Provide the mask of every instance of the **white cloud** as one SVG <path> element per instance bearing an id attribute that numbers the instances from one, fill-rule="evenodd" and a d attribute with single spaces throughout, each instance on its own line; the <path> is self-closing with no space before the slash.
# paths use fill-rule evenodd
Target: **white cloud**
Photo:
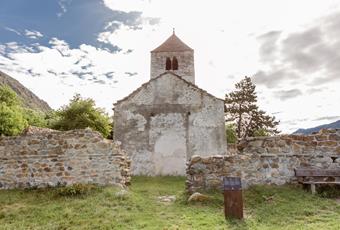
<path id="1" fill-rule="evenodd" d="M 30 38 L 33 39 L 37 39 L 43 37 L 43 34 L 38 31 L 34 30 L 27 30 L 26 28 L 25 33 L 25 35 Z"/>
<path id="2" fill-rule="evenodd" d="M 38 52 L 33 53 L 29 51 L 29 47 L 21 46 L 14 42 L 5 45 L 8 49 L 9 47 L 14 50 L 7 55 L 11 57 L 0 56 L 1 69 L 21 82 L 40 97 L 45 100 L 55 109 L 66 103 L 75 93 L 79 93 L 85 97 L 90 97 L 96 100 L 98 106 L 105 108 L 107 112 L 111 112 L 113 102 L 125 96 L 127 92 L 131 91 L 138 87 L 147 78 L 142 78 L 138 76 L 127 77 L 126 68 L 121 67 L 131 65 L 128 55 L 122 53 L 116 54 L 110 52 L 90 45 L 82 44 L 78 49 L 71 49 L 66 42 L 57 38 L 52 38 L 49 43 L 53 46 L 49 47 L 38 45 Z M 133 66 L 129 70 L 133 73 L 139 69 Z M 109 77 L 105 76 L 108 72 Z"/>
<path id="3" fill-rule="evenodd" d="M 60 17 L 67 12 L 67 3 L 68 3 L 73 0 L 58 0 L 58 4 L 60 8 L 61 11 L 57 13 L 57 16 Z"/>
<path id="4" fill-rule="evenodd" d="M 18 31 L 12 28 L 8 27 L 4 27 L 5 29 L 14 33 L 20 36 L 21 36 L 21 33 Z"/>

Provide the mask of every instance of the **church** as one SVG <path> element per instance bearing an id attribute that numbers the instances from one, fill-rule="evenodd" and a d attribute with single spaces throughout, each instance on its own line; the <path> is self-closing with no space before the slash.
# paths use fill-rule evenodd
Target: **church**
<path id="1" fill-rule="evenodd" d="M 121 143 L 121 148 L 131 157 L 131 170 L 133 175 L 185 175 L 187 160 L 194 155 L 206 156 L 215 155 L 224 155 L 226 150 L 225 124 L 224 117 L 224 101 L 195 86 L 194 50 L 184 43 L 173 33 L 165 42 L 151 52 L 151 73 L 150 80 L 142 85 L 128 96 L 114 103 L 114 140 Z"/>

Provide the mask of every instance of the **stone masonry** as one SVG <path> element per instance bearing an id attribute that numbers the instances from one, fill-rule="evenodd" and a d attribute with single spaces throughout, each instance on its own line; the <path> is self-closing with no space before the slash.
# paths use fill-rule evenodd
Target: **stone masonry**
<path id="1" fill-rule="evenodd" d="M 115 140 L 121 142 L 121 146 L 131 158 L 132 175 L 185 175 L 186 161 L 193 155 L 207 156 L 217 154 L 225 154 L 226 146 L 224 112 L 224 101 L 213 96 L 195 85 L 194 51 L 182 41 L 173 33 L 167 40 L 151 52 L 151 73 L 150 80 L 126 97 L 115 104 L 114 113 L 114 129 Z"/>
<path id="2" fill-rule="evenodd" d="M 165 72 L 164 65 L 166 61 L 166 57 L 176 57 L 178 60 L 179 66 L 178 70 L 173 70 L 172 72 L 180 76 L 187 81 L 192 82 L 190 83 L 195 83 L 194 61 L 194 58 L 193 51 L 183 51 L 181 52 L 152 52 L 151 55 L 151 77 L 152 79 L 157 77 L 163 73 Z"/>
<path id="3" fill-rule="evenodd" d="M 187 170 L 187 179 L 186 186 L 189 193 L 201 190 L 212 189 L 221 189 L 222 176 L 234 176 L 241 177 L 244 188 L 245 187 L 256 184 L 273 184 L 280 185 L 286 183 L 293 183 L 297 181 L 294 175 L 294 169 L 302 167 L 309 168 L 334 169 L 340 169 L 340 130 L 323 130 L 318 133 L 309 136 L 289 135 L 272 137 L 250 138 L 237 146 L 238 150 L 224 156 L 217 156 L 205 157 L 193 156 L 188 163 Z"/>
<path id="4" fill-rule="evenodd" d="M 166 73 L 145 84 L 137 91 L 131 94 L 128 99 L 118 102 L 115 107 L 114 119 L 115 121 L 115 140 L 121 142 L 121 146 L 129 155 L 132 161 L 131 165 L 132 173 L 136 175 L 140 174 L 145 175 L 185 175 L 186 161 L 193 155 L 197 155 L 206 156 L 220 154 L 225 154 L 225 146 L 226 144 L 224 122 L 224 105 L 223 101 L 212 96 L 188 82 L 171 73 Z"/>
<path id="5" fill-rule="evenodd" d="M 40 130 L 27 133 L 21 136 L 13 137 L 0 137 L 0 189 L 39 187 L 66 185 L 70 185 L 76 183 L 91 183 L 101 185 L 120 185 L 124 186 L 128 184 L 130 180 L 129 171 L 129 161 L 124 152 L 119 149 L 111 140 L 104 139 L 101 134 L 90 129 L 83 130 L 75 130 L 63 132 L 52 130 Z"/>

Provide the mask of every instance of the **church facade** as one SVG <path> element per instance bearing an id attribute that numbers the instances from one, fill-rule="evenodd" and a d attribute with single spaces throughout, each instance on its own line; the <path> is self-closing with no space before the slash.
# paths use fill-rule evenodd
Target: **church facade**
<path id="1" fill-rule="evenodd" d="M 194 50 L 181 41 L 174 33 L 161 45 L 151 52 L 151 75 L 150 80 L 123 99 L 114 104 L 114 140 L 121 142 L 121 147 L 125 150 L 132 160 L 131 165 L 132 174 L 137 175 L 185 175 L 186 165 L 187 160 L 194 155 L 206 156 L 225 154 L 226 148 L 224 117 L 224 102 L 196 86 L 195 82 L 194 59 Z"/>

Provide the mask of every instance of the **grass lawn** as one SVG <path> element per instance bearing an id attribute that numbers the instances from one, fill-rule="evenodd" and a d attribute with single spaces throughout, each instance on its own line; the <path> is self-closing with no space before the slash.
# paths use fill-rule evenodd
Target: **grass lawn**
<path id="1" fill-rule="evenodd" d="M 60 196 L 57 189 L 30 190 L 24 191 L 16 190 L 0 191 L 0 229 L 210 229 L 311 229 L 340 229 L 340 205 L 333 200 L 312 195 L 297 188 L 290 186 L 275 187 L 271 186 L 258 186 L 245 191 L 245 213 L 246 217 L 244 221 L 225 221 L 223 210 L 223 197 L 220 193 L 209 194 L 212 198 L 209 202 L 188 204 L 183 193 L 185 179 L 181 177 L 134 177 L 127 195 L 117 195 L 118 188 L 107 187 L 94 190 L 88 195 L 77 197 Z M 163 195 L 176 195 L 177 199 L 174 203 L 160 203 L 156 197 Z"/>

